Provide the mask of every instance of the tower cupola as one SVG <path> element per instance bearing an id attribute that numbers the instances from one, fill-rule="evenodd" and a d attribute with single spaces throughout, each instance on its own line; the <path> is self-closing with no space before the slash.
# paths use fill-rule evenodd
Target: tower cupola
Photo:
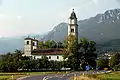
<path id="1" fill-rule="evenodd" d="M 70 19 L 77 19 L 76 15 L 74 11 L 74 8 L 70 16 Z"/>

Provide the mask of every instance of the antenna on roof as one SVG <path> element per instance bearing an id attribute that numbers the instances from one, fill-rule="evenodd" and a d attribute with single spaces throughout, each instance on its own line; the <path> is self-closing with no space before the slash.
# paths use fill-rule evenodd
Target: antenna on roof
<path id="1" fill-rule="evenodd" d="M 35 35 L 34 38 L 35 40 Z"/>
<path id="2" fill-rule="evenodd" d="M 28 37 L 29 38 L 30 38 L 29 34 Z"/>

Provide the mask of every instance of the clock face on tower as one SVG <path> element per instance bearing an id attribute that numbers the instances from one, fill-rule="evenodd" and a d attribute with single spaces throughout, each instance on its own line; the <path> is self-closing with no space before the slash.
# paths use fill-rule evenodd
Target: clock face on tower
<path id="1" fill-rule="evenodd" d="M 72 21 L 71 19 L 71 23 L 74 24 L 75 22 L 74 18 Z"/>

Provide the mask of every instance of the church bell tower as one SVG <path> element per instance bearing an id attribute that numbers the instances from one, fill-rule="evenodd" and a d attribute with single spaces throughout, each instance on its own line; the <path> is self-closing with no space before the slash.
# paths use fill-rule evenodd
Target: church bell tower
<path id="1" fill-rule="evenodd" d="M 76 13 L 75 15 L 74 8 L 69 18 L 68 29 L 68 36 L 70 35 L 74 35 L 78 40 L 78 27 Z"/>

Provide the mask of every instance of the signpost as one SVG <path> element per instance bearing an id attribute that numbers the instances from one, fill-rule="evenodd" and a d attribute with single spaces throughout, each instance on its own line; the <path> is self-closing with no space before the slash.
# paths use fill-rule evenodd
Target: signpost
<path id="1" fill-rule="evenodd" d="M 86 66 L 86 71 L 87 71 L 91 68 L 89 66 Z"/>

